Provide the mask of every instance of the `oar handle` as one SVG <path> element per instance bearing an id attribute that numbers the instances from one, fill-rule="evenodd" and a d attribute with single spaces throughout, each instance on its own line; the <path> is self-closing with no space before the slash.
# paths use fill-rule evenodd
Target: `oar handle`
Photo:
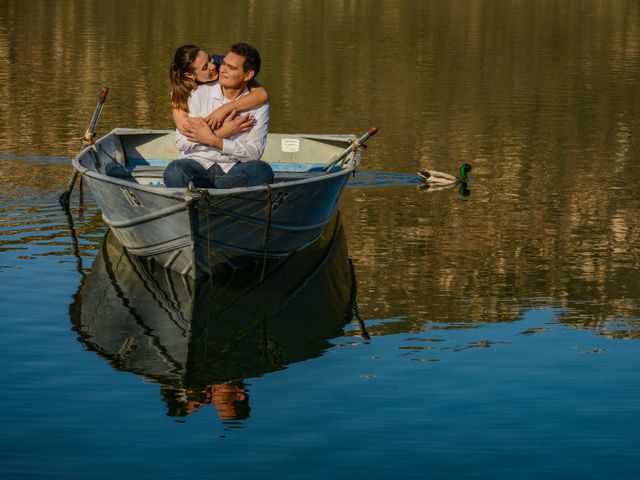
<path id="1" fill-rule="evenodd" d="M 109 90 L 109 88 L 105 86 L 105 87 L 102 88 L 99 95 L 99 103 L 103 104 L 106 100 Z"/>
<path id="2" fill-rule="evenodd" d="M 89 126 L 82 139 L 82 145 L 84 146 L 93 144 L 93 139 L 95 136 L 97 123 L 108 94 L 109 88 L 105 86 L 100 91 L 98 103 L 91 119 Z M 66 190 L 59 196 L 59 202 L 68 214 L 69 209 L 69 199 L 79 172 L 74 168 Z"/>
<path id="3" fill-rule="evenodd" d="M 99 100 L 91 120 L 88 128 L 82 140 L 84 144 L 91 144 L 95 135 L 96 131 L 96 127 L 109 91 L 109 88 L 105 86 L 101 90 L 99 96 Z"/>
<path id="4" fill-rule="evenodd" d="M 348 155 L 353 151 L 358 149 L 365 144 L 367 140 L 378 132 L 378 127 L 371 127 L 367 132 L 357 139 L 351 143 L 351 145 L 324 167 L 324 171 L 329 171 L 336 164 L 344 159 Z"/>
<path id="5" fill-rule="evenodd" d="M 372 127 L 356 141 L 358 142 L 356 143 L 362 144 L 367 141 L 370 137 L 374 135 L 378 132 L 378 128 L 376 127 Z"/>

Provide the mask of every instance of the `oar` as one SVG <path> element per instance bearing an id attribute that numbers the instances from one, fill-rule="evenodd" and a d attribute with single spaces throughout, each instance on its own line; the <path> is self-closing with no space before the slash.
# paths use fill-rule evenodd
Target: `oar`
<path id="1" fill-rule="evenodd" d="M 341 161 L 352 152 L 358 149 L 366 143 L 369 138 L 377 133 L 378 128 L 372 126 L 366 133 L 356 140 L 352 142 L 350 146 L 347 148 L 340 154 L 331 160 L 330 163 L 325 166 L 323 170 L 328 172 L 336 164 Z"/>
<path id="2" fill-rule="evenodd" d="M 106 86 L 100 90 L 99 100 L 88 128 L 82 138 L 82 148 L 93 143 L 96 131 L 96 127 L 109 90 Z M 75 167 L 68 184 L 67 188 L 58 199 L 60 203 L 64 208 L 68 207 L 70 195 L 73 189 L 78 173 Z"/>

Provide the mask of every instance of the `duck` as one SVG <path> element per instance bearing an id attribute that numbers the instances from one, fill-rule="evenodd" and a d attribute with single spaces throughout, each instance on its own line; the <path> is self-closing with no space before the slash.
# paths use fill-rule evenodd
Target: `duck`
<path id="1" fill-rule="evenodd" d="M 458 184 L 467 184 L 469 180 L 468 174 L 472 169 L 471 164 L 465 163 L 461 165 L 459 172 L 460 177 L 451 174 L 429 170 L 418 171 L 417 173 L 423 180 L 427 184 L 435 186 L 448 186 Z"/>

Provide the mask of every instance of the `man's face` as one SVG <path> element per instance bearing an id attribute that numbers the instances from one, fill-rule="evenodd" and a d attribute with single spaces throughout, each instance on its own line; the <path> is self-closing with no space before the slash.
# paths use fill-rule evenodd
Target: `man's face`
<path id="1" fill-rule="evenodd" d="M 254 75 L 253 70 L 245 71 L 244 66 L 245 57 L 231 52 L 229 52 L 225 57 L 220 68 L 219 81 L 222 87 L 235 88 L 239 88 L 247 84 Z"/>
<path id="2" fill-rule="evenodd" d="M 206 83 L 214 81 L 218 79 L 218 73 L 214 63 L 210 59 L 207 53 L 201 50 L 191 65 L 192 71 L 187 75 L 198 83 Z"/>

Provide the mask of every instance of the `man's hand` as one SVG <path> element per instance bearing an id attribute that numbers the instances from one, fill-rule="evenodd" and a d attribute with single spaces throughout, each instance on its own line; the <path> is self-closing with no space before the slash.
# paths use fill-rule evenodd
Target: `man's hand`
<path id="1" fill-rule="evenodd" d="M 191 141 L 211 146 L 215 146 L 218 142 L 216 142 L 216 136 L 204 119 L 200 117 L 191 117 L 185 121 L 183 127 L 185 136 Z"/>
<path id="2" fill-rule="evenodd" d="M 204 117 L 205 120 L 210 127 L 214 131 L 222 127 L 224 121 L 226 117 L 230 114 L 233 109 L 229 107 L 229 104 L 226 104 L 219 107 Z"/>
<path id="3" fill-rule="evenodd" d="M 228 138 L 236 134 L 249 131 L 255 125 L 256 121 L 251 115 L 243 116 L 237 114 L 236 110 L 233 110 L 225 119 L 221 127 L 215 132 L 218 137 L 224 138 Z"/>

